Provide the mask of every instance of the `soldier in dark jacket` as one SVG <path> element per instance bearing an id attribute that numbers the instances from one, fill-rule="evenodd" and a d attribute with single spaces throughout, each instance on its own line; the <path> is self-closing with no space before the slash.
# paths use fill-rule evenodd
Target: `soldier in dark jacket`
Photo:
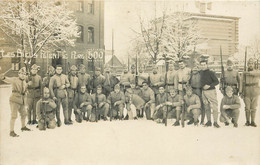
<path id="1" fill-rule="evenodd" d="M 55 68 L 53 66 L 49 66 L 48 69 L 48 71 L 46 75 L 43 79 L 43 80 L 42 84 L 44 88 L 45 87 L 49 88 L 49 83 L 52 76 L 55 75 Z"/>

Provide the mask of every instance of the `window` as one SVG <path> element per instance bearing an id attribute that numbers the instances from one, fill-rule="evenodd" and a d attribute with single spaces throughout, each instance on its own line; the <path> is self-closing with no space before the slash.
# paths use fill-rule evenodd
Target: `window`
<path id="1" fill-rule="evenodd" d="M 88 3 L 88 13 L 90 14 L 94 14 L 94 1 L 92 0 L 89 2 Z"/>
<path id="2" fill-rule="evenodd" d="M 79 38 L 78 36 L 77 41 L 78 42 L 84 42 L 84 27 L 82 25 L 78 25 Z"/>
<path id="3" fill-rule="evenodd" d="M 84 11 L 84 5 L 83 1 L 78 1 L 77 4 L 77 11 L 82 12 Z"/>
<path id="4" fill-rule="evenodd" d="M 88 30 L 88 43 L 94 43 L 94 28 L 93 27 L 89 27 Z"/>

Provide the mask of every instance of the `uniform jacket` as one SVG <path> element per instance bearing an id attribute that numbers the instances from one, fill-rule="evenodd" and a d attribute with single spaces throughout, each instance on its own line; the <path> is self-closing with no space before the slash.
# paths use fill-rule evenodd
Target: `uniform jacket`
<path id="1" fill-rule="evenodd" d="M 142 84 L 144 81 L 148 82 L 148 77 L 149 77 L 148 73 L 141 72 L 143 73 L 139 73 L 137 80 L 138 84 L 138 86 L 142 86 Z"/>
<path id="2" fill-rule="evenodd" d="M 152 103 L 155 103 L 155 97 L 154 93 L 152 89 L 148 87 L 148 89 L 147 90 L 141 89 L 141 96 L 144 100 L 145 102 L 149 102 L 151 100 Z"/>
<path id="3" fill-rule="evenodd" d="M 108 97 L 107 100 L 107 102 L 111 104 L 112 102 L 112 106 L 115 102 L 120 101 L 122 105 L 123 104 L 125 103 L 125 97 L 124 93 L 120 91 L 117 93 L 114 91 L 112 91 Z"/>
<path id="4" fill-rule="evenodd" d="M 183 100 L 181 96 L 177 94 L 173 97 L 169 95 L 168 97 L 168 101 L 174 104 L 173 107 L 181 107 L 182 105 L 182 100 Z"/>
<path id="5" fill-rule="evenodd" d="M 50 118 L 55 118 L 55 114 L 54 116 L 55 113 L 49 113 L 52 112 L 56 112 L 54 111 L 57 106 L 55 102 L 52 99 L 48 98 L 49 99 L 44 100 L 46 99 L 43 100 L 48 101 L 50 102 L 45 106 L 42 102 L 43 99 L 41 99 L 37 102 L 36 107 L 36 112 L 37 118 L 38 120 L 42 119 L 43 112 L 41 110 L 42 107 L 42 110 L 45 110 L 46 117 L 47 116 Z M 46 108 L 46 109 L 43 108 L 47 107 Z"/>
<path id="6" fill-rule="evenodd" d="M 221 101 L 220 110 L 223 111 L 223 107 L 224 105 L 228 105 L 232 107 L 229 109 L 239 109 L 241 106 L 239 97 L 235 95 L 231 96 L 233 97 L 224 96 Z"/>
<path id="7" fill-rule="evenodd" d="M 150 74 L 149 79 L 151 88 L 152 86 L 156 86 L 155 84 L 159 84 L 157 86 L 158 86 L 164 86 L 165 81 L 164 76 L 160 75 L 162 74 L 157 73 L 155 74 Z"/>
<path id="8" fill-rule="evenodd" d="M 163 103 L 167 102 L 169 95 L 167 93 L 159 94 L 161 93 L 157 94 L 156 99 L 156 105 L 165 104 Z"/>
<path id="9" fill-rule="evenodd" d="M 187 83 L 188 82 L 189 82 L 191 71 L 191 69 L 186 67 L 182 69 L 180 67 L 179 70 L 177 72 L 178 82 L 182 83 L 183 82 Z"/>
<path id="10" fill-rule="evenodd" d="M 174 71 L 169 71 L 166 73 L 165 74 L 166 77 L 167 75 L 166 80 L 166 84 L 164 85 L 174 85 L 174 88 L 177 89 L 178 81 L 178 79 L 177 72 L 173 70 Z"/>
<path id="11" fill-rule="evenodd" d="M 79 90 L 81 86 L 86 86 L 87 89 L 90 90 L 91 86 L 90 82 L 91 84 L 91 79 L 90 75 L 85 73 L 83 74 L 79 73 L 78 76 L 78 84 Z"/>
<path id="12" fill-rule="evenodd" d="M 68 94 L 68 97 L 71 98 L 75 97 L 76 93 L 77 93 L 78 85 L 79 83 L 78 78 L 79 77 L 75 76 L 70 75 L 68 79 L 69 79 L 70 85 L 70 86 L 67 90 Z"/>
<path id="13" fill-rule="evenodd" d="M 107 99 L 106 101 L 106 96 L 103 94 L 98 94 L 98 95 L 95 93 L 91 95 L 91 100 L 92 104 L 96 103 L 100 104 L 101 103 L 106 103 Z M 97 101 L 96 98 L 96 94 L 97 96 Z"/>
<path id="14" fill-rule="evenodd" d="M 70 86 L 70 83 L 67 76 L 63 74 L 59 75 L 55 74 L 55 75 L 51 77 L 49 85 L 50 93 L 50 94 L 52 98 L 54 97 L 63 98 L 67 97 L 67 93 L 66 88 L 62 89 L 58 89 L 63 85 L 67 86 L 66 87 Z"/>
<path id="15" fill-rule="evenodd" d="M 125 86 L 130 86 L 130 84 L 129 73 L 125 73 L 127 74 L 124 73 L 122 75 L 121 73 L 120 80 L 120 84 L 121 84 Z"/>
<path id="16" fill-rule="evenodd" d="M 201 104 L 199 96 L 195 95 L 197 94 L 193 94 L 190 96 L 186 95 L 184 96 L 184 100 L 188 108 L 189 107 L 192 109 L 190 110 L 195 109 L 199 109 L 201 108 Z"/>
<path id="17" fill-rule="evenodd" d="M 202 88 L 201 81 L 201 77 L 200 72 L 195 73 L 197 74 L 193 73 L 191 73 L 190 83 L 191 87 L 196 88 L 197 89 Z"/>
<path id="18" fill-rule="evenodd" d="M 32 82 L 32 83 L 30 86 L 28 83 L 28 93 L 27 97 L 30 98 L 39 98 L 41 94 L 41 90 L 42 82 L 41 76 L 40 76 L 37 74 L 35 75 L 30 76 L 30 80 L 28 80 Z"/>
<path id="19" fill-rule="evenodd" d="M 27 84 L 25 80 L 21 80 L 20 78 L 16 77 L 8 78 L 7 76 L 4 81 L 9 82 L 7 83 L 11 83 L 12 89 L 12 93 L 9 99 L 9 100 L 18 104 L 25 105 L 26 101 L 26 98 Z"/>
<path id="20" fill-rule="evenodd" d="M 86 91 L 85 93 L 79 92 L 76 96 L 74 100 L 73 105 L 74 110 L 77 109 L 79 109 L 81 104 L 84 103 L 89 104 L 87 105 L 91 105 L 92 103 L 92 98 Z"/>
<path id="21" fill-rule="evenodd" d="M 245 75 L 244 71 L 241 77 L 241 82 L 243 83 L 240 83 L 240 92 L 244 91 L 244 83 L 245 85 L 245 93 L 246 97 L 249 96 L 250 96 L 254 97 L 259 95 L 260 93 L 259 81 L 260 75 L 260 71 L 255 70 L 247 72 L 250 73 Z"/>

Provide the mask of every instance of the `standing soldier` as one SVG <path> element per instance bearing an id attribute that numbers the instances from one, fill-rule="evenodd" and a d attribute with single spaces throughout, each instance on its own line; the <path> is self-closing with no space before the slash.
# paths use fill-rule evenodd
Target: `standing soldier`
<path id="1" fill-rule="evenodd" d="M 166 79 L 166 85 L 165 83 L 166 89 L 165 88 L 166 92 L 169 92 L 171 88 L 172 89 L 176 89 L 178 88 L 178 84 L 177 73 L 174 69 L 174 64 L 172 63 L 169 64 L 169 69 L 167 73 L 166 74 L 167 78 Z"/>
<path id="2" fill-rule="evenodd" d="M 149 86 L 148 88 L 148 84 L 145 80 L 142 84 L 141 95 L 142 99 L 145 101 L 144 110 L 147 120 L 152 120 L 152 117 L 154 113 L 155 109 L 155 95 L 153 91 Z"/>
<path id="3" fill-rule="evenodd" d="M 91 87 L 91 79 L 90 75 L 86 73 L 86 69 L 84 65 L 82 63 L 79 68 L 78 81 L 78 89 L 79 87 L 78 91 L 80 91 L 80 87 L 82 86 L 86 86 L 87 92 L 90 93 Z"/>
<path id="4" fill-rule="evenodd" d="M 228 120 L 229 120 L 230 117 L 232 119 L 231 121 L 234 125 L 234 127 L 238 127 L 238 123 L 239 114 L 240 102 L 239 97 L 237 95 L 233 95 L 233 88 L 229 86 L 227 86 L 225 90 L 226 92 L 226 94 L 222 99 L 220 107 L 221 116 L 220 117 L 220 122 L 224 122 L 227 127 L 229 124 Z"/>
<path id="5" fill-rule="evenodd" d="M 18 73 L 18 77 L 11 77 L 13 78 L 6 77 L 3 75 L 0 76 L 0 79 L 8 83 L 11 83 L 12 87 L 12 93 L 9 100 L 10 102 L 11 113 L 10 128 L 10 136 L 13 137 L 17 137 L 20 135 L 17 135 L 14 131 L 15 120 L 17 119 L 17 114 L 19 111 L 21 118 L 21 122 L 22 126 L 21 130 L 24 131 L 31 131 L 25 125 L 26 112 L 25 108 L 26 100 L 26 95 L 27 85 L 25 80 L 26 76 L 26 68 L 24 67 L 20 69 Z"/>
<path id="6" fill-rule="evenodd" d="M 38 123 L 38 129 L 41 130 L 46 130 L 46 128 L 53 129 L 56 127 L 55 114 L 55 109 L 57 105 L 56 104 L 53 100 L 48 97 L 50 97 L 50 93 L 48 88 L 44 87 L 43 92 L 43 99 L 40 99 L 37 103 L 36 108 Z"/>
<path id="7" fill-rule="evenodd" d="M 50 92 L 52 99 L 56 102 L 57 106 L 56 113 L 57 122 L 57 126 L 59 127 L 61 126 L 60 111 L 60 104 L 62 104 L 62 106 L 64 117 L 64 121 L 65 125 L 70 125 L 73 123 L 69 121 L 68 116 L 68 96 L 66 88 L 68 88 L 70 85 L 68 78 L 66 75 L 62 74 L 62 67 L 61 65 L 57 65 L 56 68 L 56 73 L 55 75 L 51 77 L 49 85 Z"/>
<path id="8" fill-rule="evenodd" d="M 82 119 L 88 121 L 89 121 L 92 110 L 92 102 L 90 94 L 88 94 L 86 90 L 86 86 L 84 85 L 80 87 L 80 90 L 76 96 L 74 100 L 73 106 L 74 108 L 74 112 L 76 120 L 76 122 L 81 123 L 82 121 Z M 85 115 L 86 111 L 87 113 L 87 118 Z"/>
<path id="9" fill-rule="evenodd" d="M 123 92 L 121 90 L 120 92 L 120 87 L 117 83 L 117 85 L 115 85 L 113 93 L 112 91 L 108 97 L 107 102 L 111 105 L 111 109 L 110 109 L 112 116 L 109 116 L 113 118 L 116 117 L 116 119 L 119 118 L 119 120 L 122 120 L 123 116 L 123 112 L 125 101 L 125 96 Z"/>
<path id="10" fill-rule="evenodd" d="M 91 116 L 94 116 L 94 118 L 91 117 L 91 121 L 96 121 L 96 119 L 99 115 L 105 122 L 107 120 L 107 116 L 109 111 L 109 104 L 107 102 L 106 97 L 103 93 L 102 95 L 102 86 L 101 85 L 97 86 L 97 92 L 91 95 L 91 99 L 92 107 L 97 107 L 96 111 L 98 111 L 98 116 L 93 115 L 94 113 L 93 111 Z"/>
<path id="11" fill-rule="evenodd" d="M 139 118 L 140 116 L 140 114 L 145 102 L 144 101 L 140 96 L 141 92 L 141 90 L 140 89 L 136 87 L 136 83 L 133 81 L 132 80 L 130 84 L 131 88 L 127 89 L 125 95 L 126 103 L 126 107 L 129 118 L 132 119 L 132 118 L 136 120 L 138 115 Z"/>
<path id="12" fill-rule="evenodd" d="M 93 86 L 92 93 L 96 93 L 97 87 L 98 86 L 102 86 L 103 87 L 104 86 L 105 78 L 101 73 L 101 69 L 100 68 L 96 68 L 95 71 L 95 75 L 93 81 L 92 79 Z"/>
<path id="13" fill-rule="evenodd" d="M 108 95 L 115 89 L 113 89 L 115 85 L 119 83 L 119 80 L 115 77 L 117 76 L 115 76 L 111 73 L 109 68 L 105 68 L 105 72 L 104 76 L 105 76 L 104 88 L 103 90 L 106 97 L 108 97 Z"/>
<path id="14" fill-rule="evenodd" d="M 121 73 L 120 80 L 120 85 L 121 91 L 125 92 L 126 90 L 126 89 L 130 88 L 130 86 L 129 75 L 127 70 L 126 68 L 122 74 Z"/>
<path id="15" fill-rule="evenodd" d="M 55 68 L 53 66 L 49 66 L 48 69 L 47 76 L 43 78 L 43 84 L 42 82 L 43 87 L 45 87 L 49 88 L 49 87 L 50 78 L 54 75 L 55 75 Z"/>
<path id="16" fill-rule="evenodd" d="M 179 94 L 182 94 L 182 92 L 185 96 L 185 90 L 187 85 L 189 85 L 189 82 L 191 73 L 191 69 L 186 67 L 185 63 L 183 63 L 185 62 L 181 60 L 177 63 L 179 64 L 179 71 L 178 69 L 177 74 L 178 86 Z"/>
<path id="17" fill-rule="evenodd" d="M 145 81 L 148 82 L 149 75 L 147 74 L 149 73 L 144 73 L 142 66 L 141 68 L 140 66 L 138 76 L 137 83 L 140 88 L 142 87 L 142 83 Z"/>
<path id="18" fill-rule="evenodd" d="M 201 120 L 200 124 L 203 125 L 204 125 L 205 113 L 204 105 L 202 99 L 202 92 L 201 77 L 198 65 L 197 63 L 193 68 L 191 73 L 190 84 L 190 85 L 192 88 L 193 93 L 197 95 L 198 96 L 199 96 L 201 103 Z"/>
<path id="19" fill-rule="evenodd" d="M 166 93 L 164 87 L 159 87 L 159 92 L 156 97 L 156 106 L 155 111 L 153 117 L 154 120 L 161 119 L 162 119 L 162 123 L 165 123 L 166 119 L 167 108 L 167 104 L 166 103 L 168 99 L 168 93 Z M 158 120 L 158 123 L 160 123 L 160 120 Z"/>
<path id="20" fill-rule="evenodd" d="M 152 75 L 151 73 L 149 77 L 150 85 L 151 89 L 153 90 L 155 95 L 159 94 L 158 93 L 159 87 L 164 85 L 165 81 L 164 83 L 164 77 L 160 74 L 158 72 L 158 67 L 156 66 L 154 66 L 153 71 Z"/>
<path id="21" fill-rule="evenodd" d="M 136 76 L 137 72 L 136 74 L 136 69 L 135 65 L 132 65 L 131 67 L 131 71 L 128 76 L 129 76 L 129 82 L 133 82 L 132 81 L 136 82 Z"/>
<path id="22" fill-rule="evenodd" d="M 68 94 L 68 118 L 70 122 L 72 122 L 71 117 L 72 113 L 73 105 L 74 100 L 77 93 L 78 85 L 79 81 L 78 83 L 78 77 L 76 76 L 77 68 L 75 65 L 72 65 L 70 69 L 70 74 L 68 78 L 68 79 L 70 83 L 70 88 L 69 86 L 67 90 Z"/>
<path id="23" fill-rule="evenodd" d="M 260 92 L 259 85 L 260 72 L 258 70 L 254 70 L 254 61 L 251 57 L 248 61 L 247 66 L 248 67 L 247 71 L 243 72 L 242 78 L 243 86 L 241 84 L 241 88 L 240 94 L 242 97 L 244 101 L 245 105 L 246 123 L 245 125 L 248 126 L 258 127 L 257 126 L 255 122 L 255 116 L 257 108 L 259 92 Z M 251 119 L 251 124 L 250 121 L 250 117 Z"/>
<path id="24" fill-rule="evenodd" d="M 166 106 L 167 104 L 169 109 L 168 116 L 170 118 L 176 116 L 176 122 L 172 125 L 175 126 L 179 126 L 180 124 L 179 120 L 180 120 L 181 111 L 181 107 L 183 103 L 183 97 L 178 94 L 178 90 L 176 89 L 170 89 L 170 93 L 168 97 L 168 101 L 166 102 Z"/>
<path id="25" fill-rule="evenodd" d="M 187 116 L 190 120 L 187 124 L 189 125 L 194 123 L 195 126 L 197 126 L 199 122 L 199 116 L 201 113 L 201 103 L 200 99 L 197 95 L 193 93 L 192 88 L 188 86 L 186 89 L 186 95 L 184 96 L 184 100 L 186 104 L 187 108 Z"/>
<path id="26" fill-rule="evenodd" d="M 28 88 L 27 101 L 28 109 L 27 113 L 28 117 L 28 124 L 38 124 L 38 122 L 36 120 L 36 104 L 40 98 L 41 93 L 41 89 L 42 81 L 41 76 L 40 76 L 37 74 L 38 70 L 39 67 L 35 64 L 31 66 L 31 74 L 29 77 Z"/>
<path id="27" fill-rule="evenodd" d="M 231 60 L 227 60 L 227 68 L 224 75 L 225 75 L 224 79 L 220 79 L 221 85 L 224 84 L 224 86 L 221 86 L 220 89 L 223 94 L 224 94 L 224 92 L 227 86 L 231 86 L 233 89 L 233 93 L 236 95 L 238 95 L 239 90 L 238 89 L 240 85 L 240 79 L 238 71 L 235 71 L 233 68 L 233 62 Z"/>
<path id="28" fill-rule="evenodd" d="M 215 86 L 216 86 L 220 83 L 219 82 L 214 72 L 209 70 L 208 68 L 207 61 L 203 60 L 200 62 L 201 70 L 201 86 L 203 87 L 202 96 L 204 107 L 208 122 L 204 125 L 207 127 L 208 127 L 212 126 L 211 117 L 211 110 L 213 111 L 214 127 L 218 128 L 220 127 L 217 122 L 218 118 L 218 105 L 217 94 Z"/>

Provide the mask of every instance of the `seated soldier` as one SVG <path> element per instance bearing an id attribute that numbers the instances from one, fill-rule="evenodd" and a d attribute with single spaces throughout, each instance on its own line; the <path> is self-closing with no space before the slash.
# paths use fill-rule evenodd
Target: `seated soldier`
<path id="1" fill-rule="evenodd" d="M 123 92 L 120 91 L 120 87 L 118 83 L 116 86 L 115 84 L 114 91 L 112 91 L 108 97 L 107 102 L 111 105 L 110 114 L 111 114 L 110 117 L 117 119 L 122 120 L 123 116 L 123 112 L 125 100 L 125 96 Z"/>
<path id="2" fill-rule="evenodd" d="M 187 124 L 189 125 L 194 123 L 195 126 L 198 126 L 199 120 L 199 116 L 201 113 L 201 104 L 199 96 L 198 96 L 192 92 L 192 87 L 188 86 L 187 85 L 186 92 L 186 96 L 185 94 L 184 99 L 186 106 L 186 111 L 187 117 L 190 121 Z"/>
<path id="3" fill-rule="evenodd" d="M 102 95 L 102 86 L 100 85 L 98 86 L 97 87 L 97 93 L 95 93 L 91 95 L 93 109 L 95 107 L 97 111 L 97 115 L 99 116 L 96 116 L 95 112 L 92 112 L 91 117 L 91 121 L 96 121 L 96 117 L 98 117 L 99 119 L 99 117 L 103 118 L 103 120 L 107 121 L 107 117 L 109 109 L 109 105 L 106 101 L 106 97 L 103 93 Z"/>
<path id="4" fill-rule="evenodd" d="M 166 119 L 167 108 L 167 104 L 166 103 L 168 99 L 168 93 L 166 93 L 164 87 L 159 87 L 159 92 L 156 97 L 156 105 L 155 112 L 153 116 L 154 121 L 155 120 L 157 120 L 158 123 L 161 123 L 161 120 L 159 119 L 162 119 L 162 123 L 165 123 Z"/>
<path id="5" fill-rule="evenodd" d="M 137 89 L 136 86 L 135 81 L 131 81 L 130 83 L 130 87 L 132 88 L 127 89 L 125 94 L 126 102 L 126 107 L 129 118 L 129 119 L 133 119 L 137 120 L 137 112 L 141 113 L 140 112 L 140 111 L 143 107 L 145 102 L 144 101 L 140 96 L 141 91 L 138 87 Z"/>
<path id="6" fill-rule="evenodd" d="M 232 119 L 231 121 L 234 125 L 234 127 L 238 127 L 237 121 L 238 121 L 239 114 L 240 102 L 239 97 L 237 95 L 233 95 L 233 88 L 229 86 L 227 86 L 226 89 L 226 96 L 223 97 L 221 103 L 220 110 L 221 114 L 220 118 L 220 122 L 224 122 L 227 127 L 229 124 L 229 122 L 228 122 L 230 118 Z"/>
<path id="7" fill-rule="evenodd" d="M 142 84 L 143 86 L 141 90 L 141 96 L 142 98 L 145 102 L 144 109 L 147 120 L 152 120 L 152 117 L 154 113 L 155 107 L 155 96 L 153 91 L 150 87 L 149 88 L 147 83 L 145 80 Z"/>
<path id="8" fill-rule="evenodd" d="M 92 110 L 91 101 L 91 96 L 86 92 L 87 90 L 85 85 L 80 87 L 80 91 L 76 96 L 73 105 L 74 109 L 75 119 L 78 123 L 81 123 L 83 119 L 87 121 L 89 121 L 89 118 Z M 87 112 L 87 117 L 85 117 L 85 113 Z"/>
<path id="9" fill-rule="evenodd" d="M 168 104 L 168 118 L 176 118 L 176 122 L 172 125 L 175 126 L 179 126 L 180 124 L 179 119 L 180 121 L 181 107 L 183 103 L 183 100 L 181 96 L 177 94 L 177 89 L 170 89 L 170 93 L 168 97 L 168 99 L 166 103 L 167 106 Z"/>
<path id="10" fill-rule="evenodd" d="M 55 102 L 50 98 L 50 94 L 49 89 L 45 87 L 43 91 L 43 98 L 38 101 L 36 105 L 36 111 L 38 123 L 38 129 L 41 130 L 46 130 L 46 127 L 50 129 L 54 129 L 56 127 L 55 114 L 55 109 L 57 106 Z"/>

